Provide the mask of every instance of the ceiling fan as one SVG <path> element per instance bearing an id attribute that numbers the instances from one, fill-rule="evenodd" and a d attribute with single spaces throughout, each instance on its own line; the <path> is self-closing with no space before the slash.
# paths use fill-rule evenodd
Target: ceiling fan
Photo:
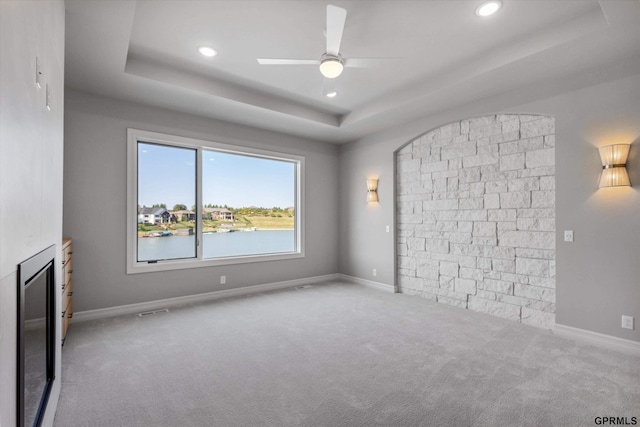
<path id="1" fill-rule="evenodd" d="M 319 65 L 320 72 L 326 79 L 334 79 L 340 75 L 345 67 L 365 67 L 373 65 L 380 58 L 344 58 L 340 53 L 340 46 L 347 14 L 345 9 L 332 5 L 327 5 L 326 46 L 326 52 L 318 59 L 280 59 L 258 58 L 258 63 L 262 65 Z"/>

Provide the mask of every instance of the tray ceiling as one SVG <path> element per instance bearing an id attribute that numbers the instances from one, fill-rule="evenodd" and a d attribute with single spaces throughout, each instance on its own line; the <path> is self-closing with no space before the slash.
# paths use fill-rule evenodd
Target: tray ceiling
<path id="1" fill-rule="evenodd" d="M 599 75 L 622 62 L 633 72 L 640 72 L 640 2 L 633 0 L 503 0 L 503 8 L 492 17 L 480 18 L 474 14 L 479 1 L 270 1 L 266 0 L 198 1 L 135 1 L 67 0 L 66 83 L 70 88 L 334 143 L 350 141 L 410 120 L 487 97 L 520 92 L 525 88 L 567 80 L 593 79 L 592 69 Z M 323 78 L 316 66 L 267 66 L 258 64 L 256 58 L 287 58 L 318 59 L 325 51 L 326 4 L 334 4 L 348 11 L 340 51 L 344 57 L 385 58 L 372 68 L 347 68 L 334 82 L 339 95 L 332 99 L 322 96 Z M 219 54 L 211 59 L 200 55 L 196 49 L 204 44 L 214 47 Z"/>

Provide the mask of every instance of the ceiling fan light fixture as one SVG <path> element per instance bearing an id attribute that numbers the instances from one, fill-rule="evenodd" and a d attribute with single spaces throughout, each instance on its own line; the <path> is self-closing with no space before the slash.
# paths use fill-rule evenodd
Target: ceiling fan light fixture
<path id="1" fill-rule="evenodd" d="M 486 17 L 492 15 L 498 11 L 502 6 L 502 1 L 498 0 L 493 0 L 482 3 L 476 10 L 476 15 L 482 17 Z"/>
<path id="2" fill-rule="evenodd" d="M 214 49 L 208 46 L 199 46 L 198 49 L 199 53 L 206 57 L 212 57 L 216 56 L 218 52 Z"/>
<path id="3" fill-rule="evenodd" d="M 322 60 L 319 67 L 321 74 L 325 77 L 331 79 L 338 77 L 342 73 L 344 66 L 340 58 L 334 57 L 329 57 Z"/>

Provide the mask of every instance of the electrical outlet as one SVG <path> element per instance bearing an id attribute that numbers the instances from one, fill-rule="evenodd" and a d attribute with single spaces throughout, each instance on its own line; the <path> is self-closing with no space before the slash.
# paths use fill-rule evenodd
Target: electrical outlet
<path id="1" fill-rule="evenodd" d="M 375 269 L 374 268 L 372 273 L 374 277 L 377 275 L 377 270 Z"/>
<path id="2" fill-rule="evenodd" d="M 222 275 L 224 276 L 220 276 L 220 284 L 226 284 L 226 276 Z"/>
<path id="3" fill-rule="evenodd" d="M 630 329 L 633 330 L 634 328 L 634 318 L 635 317 L 622 315 L 621 327 L 626 329 Z"/>
<path id="4" fill-rule="evenodd" d="M 567 242 L 573 242 L 574 240 L 574 232 L 571 230 L 565 230 L 564 233 L 564 241 Z"/>

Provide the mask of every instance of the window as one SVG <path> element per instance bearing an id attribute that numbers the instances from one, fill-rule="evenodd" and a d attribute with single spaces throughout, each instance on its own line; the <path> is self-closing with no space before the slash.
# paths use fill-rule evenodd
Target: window
<path id="1" fill-rule="evenodd" d="M 194 234 L 195 222 L 183 222 L 184 216 L 180 215 L 180 222 L 176 213 L 177 201 L 182 202 L 189 206 L 196 206 L 196 168 L 197 150 L 144 142 L 137 142 L 137 237 L 136 241 L 137 249 L 136 261 L 141 262 L 193 258 L 197 256 L 197 241 Z M 158 237 L 188 237 L 186 238 L 168 238 L 158 239 Z"/>
<path id="2" fill-rule="evenodd" d="M 302 215 L 301 204 L 303 157 L 137 130 L 128 129 L 128 160 L 127 273 L 132 273 L 303 257 Z"/>

